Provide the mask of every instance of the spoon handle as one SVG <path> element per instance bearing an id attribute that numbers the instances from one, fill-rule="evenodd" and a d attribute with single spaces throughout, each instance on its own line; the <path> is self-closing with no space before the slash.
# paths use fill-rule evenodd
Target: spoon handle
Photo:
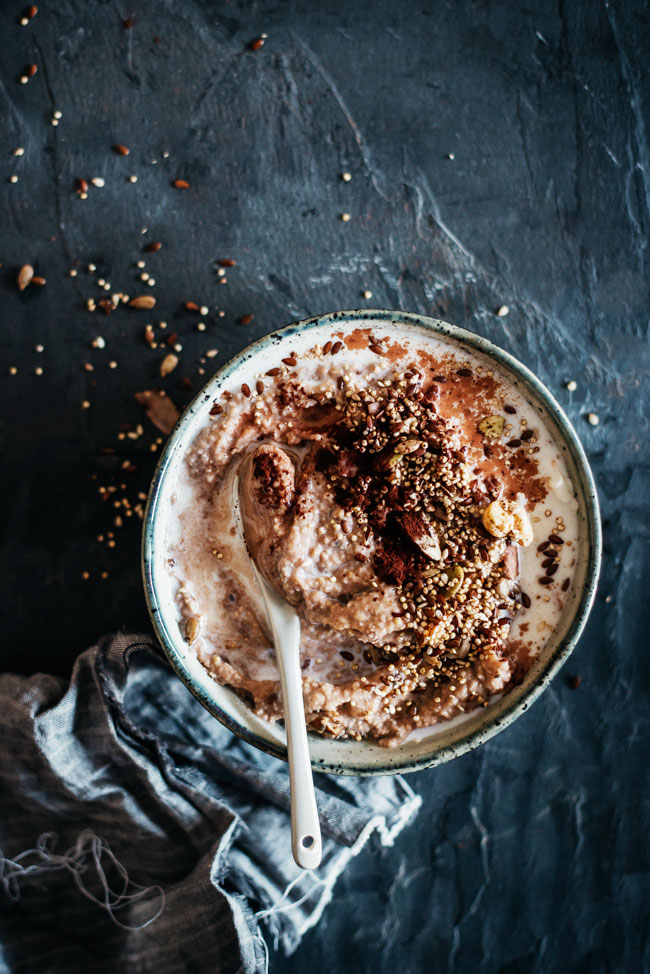
<path id="1" fill-rule="evenodd" d="M 322 853 L 322 842 L 314 789 L 305 719 L 299 654 L 300 636 L 300 622 L 295 611 L 277 597 L 263 579 L 268 615 L 273 634 L 280 673 L 287 742 L 291 796 L 292 849 L 295 862 L 304 869 L 314 869 L 320 864 Z"/>

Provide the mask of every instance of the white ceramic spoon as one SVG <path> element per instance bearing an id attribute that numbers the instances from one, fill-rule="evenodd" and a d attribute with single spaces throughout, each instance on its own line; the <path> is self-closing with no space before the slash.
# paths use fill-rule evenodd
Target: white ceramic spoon
<path id="1" fill-rule="evenodd" d="M 292 848 L 295 862 L 304 869 L 314 869 L 320 864 L 322 853 L 321 835 L 315 796 L 305 720 L 299 652 L 300 638 L 300 621 L 294 608 L 268 583 L 259 570 L 247 545 L 239 498 L 239 478 L 235 476 L 233 487 L 233 509 L 238 531 L 248 553 L 255 577 L 262 595 L 274 643 L 280 675 L 287 742 L 291 797 Z"/>

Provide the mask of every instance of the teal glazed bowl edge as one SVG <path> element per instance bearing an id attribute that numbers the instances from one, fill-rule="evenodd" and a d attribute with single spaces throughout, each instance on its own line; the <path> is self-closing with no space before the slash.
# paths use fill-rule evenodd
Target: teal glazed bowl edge
<path id="1" fill-rule="evenodd" d="M 419 746 L 414 754 L 408 739 L 389 749 L 354 741 L 342 742 L 310 734 L 313 769 L 337 774 L 370 776 L 417 771 L 443 763 L 466 752 L 491 739 L 528 709 L 558 672 L 574 648 L 584 628 L 595 597 L 601 558 L 601 529 L 597 492 L 586 456 L 573 427 L 552 394 L 530 370 L 510 354 L 484 338 L 450 323 L 402 311 L 364 309 L 334 312 L 305 319 L 267 334 L 245 348 L 215 373 L 181 415 L 160 456 L 150 489 L 144 517 L 142 541 L 142 571 L 146 602 L 153 627 L 172 668 L 198 700 L 219 721 L 245 741 L 275 757 L 286 760 L 286 748 L 283 736 L 272 735 L 246 715 L 243 703 L 235 713 L 228 695 L 235 695 L 198 669 L 160 590 L 163 555 L 157 535 L 158 519 L 165 516 L 162 494 L 171 468 L 192 443 L 197 414 L 204 411 L 223 385 L 250 360 L 271 351 L 284 342 L 315 328 L 324 333 L 359 328 L 373 323 L 419 329 L 451 339 L 453 343 L 492 359 L 520 384 L 528 397 L 541 403 L 566 448 L 581 521 L 582 579 L 579 589 L 573 593 L 572 615 L 561 636 L 533 677 L 505 694 L 496 705 L 483 709 L 479 719 L 469 723 L 467 732 L 445 741 L 445 728 L 431 738 L 431 747 Z"/>

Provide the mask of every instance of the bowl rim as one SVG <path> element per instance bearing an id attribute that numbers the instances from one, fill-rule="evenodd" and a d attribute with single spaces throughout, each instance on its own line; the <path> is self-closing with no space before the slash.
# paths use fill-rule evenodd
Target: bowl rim
<path id="1" fill-rule="evenodd" d="M 284 745 L 263 738 L 224 711 L 213 697 L 197 684 L 176 648 L 174 638 L 165 625 L 154 582 L 154 525 L 161 490 L 170 461 L 192 419 L 196 407 L 212 397 L 211 388 L 219 386 L 243 364 L 270 343 L 277 343 L 299 332 L 328 324 L 334 329 L 343 325 L 357 327 L 370 321 L 410 325 L 448 337 L 494 359 L 521 379 L 541 401 L 563 436 L 578 474 L 585 507 L 588 553 L 584 586 L 566 634 L 549 657 L 544 669 L 513 703 L 491 721 L 459 739 L 438 747 L 434 753 L 398 762 L 394 759 L 402 745 L 387 750 L 393 759 L 384 765 L 358 766 L 352 762 L 312 760 L 314 770 L 346 775 L 369 776 L 412 772 L 435 766 L 463 754 L 488 741 L 524 713 L 550 683 L 573 650 L 582 633 L 595 598 L 601 559 L 602 538 L 597 490 L 585 452 L 570 421 L 552 394 L 536 375 L 511 354 L 485 338 L 457 325 L 415 313 L 380 309 L 352 309 L 321 314 L 297 321 L 260 337 L 240 351 L 214 373 L 183 411 L 169 436 L 158 461 L 150 487 L 143 520 L 141 564 L 146 603 L 153 627 L 169 663 L 190 691 L 208 711 L 230 730 L 248 743 L 273 756 L 287 761 L 287 751 Z"/>

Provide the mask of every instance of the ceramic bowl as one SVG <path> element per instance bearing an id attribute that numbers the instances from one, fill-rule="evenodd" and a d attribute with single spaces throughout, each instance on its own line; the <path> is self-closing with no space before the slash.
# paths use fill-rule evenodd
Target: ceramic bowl
<path id="1" fill-rule="evenodd" d="M 392 336 L 405 330 L 416 340 L 435 332 L 460 347 L 493 359 L 544 418 L 561 448 L 574 486 L 579 512 L 578 556 L 573 587 L 557 626 L 522 683 L 486 707 L 437 726 L 417 731 L 398 746 L 387 749 L 369 741 L 338 741 L 310 734 L 311 761 L 315 770 L 354 775 L 374 775 L 413 771 L 444 762 L 488 740 L 526 711 L 555 675 L 573 649 L 583 629 L 594 597 L 600 561 L 601 538 L 597 495 L 584 450 L 563 411 L 545 386 L 514 357 L 477 335 L 444 322 L 402 312 L 365 310 L 329 313 L 294 324 L 257 340 L 224 366 L 209 381 L 181 416 L 161 455 L 151 487 L 144 522 L 143 545 L 143 575 L 147 602 L 153 625 L 169 661 L 189 689 L 213 715 L 240 737 L 270 754 L 286 759 L 284 727 L 264 722 L 232 691 L 215 683 L 181 636 L 166 560 L 166 530 L 172 506 L 171 499 L 180 466 L 198 431 L 207 424 L 209 407 L 223 389 L 239 389 L 243 381 L 254 385 L 253 377 L 278 358 L 276 348 L 291 339 L 291 348 L 299 354 L 319 341 L 322 345 L 335 334 L 371 326 L 375 334 Z"/>

